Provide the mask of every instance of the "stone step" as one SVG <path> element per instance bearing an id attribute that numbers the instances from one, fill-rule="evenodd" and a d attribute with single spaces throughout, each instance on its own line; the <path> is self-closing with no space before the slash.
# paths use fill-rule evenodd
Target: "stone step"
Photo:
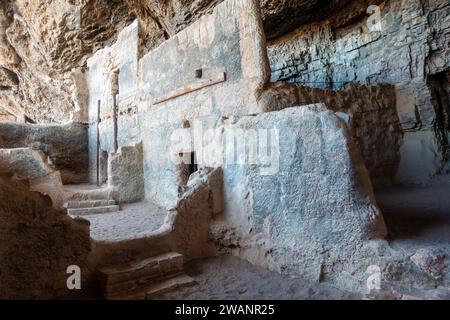
<path id="1" fill-rule="evenodd" d="M 170 252 L 143 260 L 133 262 L 125 266 L 114 267 L 110 268 L 104 268 L 99 270 L 100 279 L 104 292 L 112 292 L 123 289 L 136 287 L 139 285 L 158 277 L 181 272 L 183 269 L 184 260 L 181 254 L 173 252 Z"/>
<path id="2" fill-rule="evenodd" d="M 134 300 L 151 299 L 163 294 L 169 292 L 196 284 L 195 280 L 191 277 L 183 273 L 173 275 L 165 278 L 161 278 L 154 282 L 145 286 L 141 287 L 129 292 L 125 293 L 120 293 L 116 295 L 112 295 L 108 297 L 108 299 L 119 300 Z"/>
<path id="3" fill-rule="evenodd" d="M 180 276 L 183 272 L 184 259 L 181 254 L 174 252 L 171 252 L 130 263 L 124 266 L 105 268 L 98 270 L 101 287 L 103 293 L 106 298 L 125 297 L 137 294 L 145 297 L 146 292 L 154 287 L 153 286 L 169 278 Z"/>
<path id="4" fill-rule="evenodd" d="M 83 201 L 70 201 L 66 204 L 66 208 L 72 209 L 77 208 L 84 208 L 101 207 L 114 205 L 117 203 L 113 200 L 85 200 Z"/>
<path id="5" fill-rule="evenodd" d="M 110 205 L 108 206 L 95 207 L 87 208 L 71 208 L 67 209 L 67 213 L 70 215 L 77 216 L 89 215 L 107 213 L 119 211 L 119 206 L 117 205 Z"/>
<path id="6" fill-rule="evenodd" d="M 100 188 L 92 187 L 89 188 L 85 186 L 72 186 L 68 187 L 65 187 L 65 193 L 67 201 L 75 201 L 98 200 L 109 200 L 112 198 L 111 195 L 112 190 L 108 187 L 98 187 Z"/>

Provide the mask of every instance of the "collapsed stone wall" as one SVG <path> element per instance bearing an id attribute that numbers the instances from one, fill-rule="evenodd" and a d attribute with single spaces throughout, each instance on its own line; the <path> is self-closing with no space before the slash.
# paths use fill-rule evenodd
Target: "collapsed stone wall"
<path id="1" fill-rule="evenodd" d="M 63 184 L 73 184 L 82 183 L 87 181 L 88 165 L 88 147 L 87 130 L 86 126 L 80 124 L 64 125 L 39 125 L 8 123 L 0 123 L 0 148 L 31 148 L 39 150 L 49 157 L 50 164 L 60 171 Z"/>
<path id="2" fill-rule="evenodd" d="M 369 171 L 373 184 L 375 188 L 387 186 L 392 184 L 396 175 L 400 160 L 400 148 L 403 134 L 396 108 L 396 94 L 394 86 L 386 85 L 378 85 L 370 86 L 351 84 L 343 90 L 327 90 L 279 82 L 267 85 L 261 98 L 267 106 L 267 111 L 279 110 L 292 106 L 324 103 L 330 110 L 341 113 L 348 123 L 352 135 L 359 145 L 366 166 Z"/>
<path id="3" fill-rule="evenodd" d="M 135 146 L 121 147 L 118 152 L 113 155 L 109 160 L 108 171 L 108 182 L 112 189 L 112 198 L 120 203 L 135 202 L 142 200 L 145 196 L 144 183 L 143 154 L 143 150 L 142 141 Z"/>
<path id="4" fill-rule="evenodd" d="M 16 180 L 9 175 L 1 174 L 0 180 L 0 299 L 36 299 L 49 298 L 70 294 L 65 282 L 70 275 L 66 273 L 69 265 L 79 265 L 83 271 L 89 270 L 86 263 L 88 254 L 90 250 L 89 227 L 85 222 L 72 220 L 62 211 L 53 208 L 50 198 L 39 193 L 31 191 L 28 182 Z M 82 282 L 86 281 L 89 276 L 89 272 L 82 272 Z"/>
<path id="5" fill-rule="evenodd" d="M 448 1 L 436 0 L 429 1 L 411 0 L 391 0 L 380 3 L 381 32 L 368 27 L 375 17 L 363 14 L 352 19 L 343 25 L 339 22 L 349 14 L 348 8 L 338 10 L 333 18 L 305 25 L 289 34 L 268 43 L 268 49 L 272 70 L 272 81 L 287 81 L 305 86 L 340 90 L 350 83 L 357 83 L 370 85 L 384 83 L 395 85 L 397 90 L 397 109 L 405 136 L 401 151 L 402 157 L 397 181 L 407 183 L 425 183 L 442 168 L 442 135 L 436 123 L 440 121 L 432 95 L 426 79 L 430 76 L 448 70 L 450 62 L 448 46 L 449 40 L 449 17 L 450 5 Z"/>

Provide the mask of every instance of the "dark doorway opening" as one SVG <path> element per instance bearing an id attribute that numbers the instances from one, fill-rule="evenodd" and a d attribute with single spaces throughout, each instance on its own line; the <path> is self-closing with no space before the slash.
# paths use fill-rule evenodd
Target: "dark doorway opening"
<path id="1" fill-rule="evenodd" d="M 198 171 L 198 166 L 195 152 L 191 152 L 190 155 L 189 173 L 189 176 L 197 171 Z"/>
<path id="2" fill-rule="evenodd" d="M 180 161 L 176 168 L 179 194 L 182 194 L 186 189 L 187 184 L 191 175 L 198 171 L 198 167 L 197 160 L 195 152 L 189 152 L 187 153 L 179 153 Z"/>

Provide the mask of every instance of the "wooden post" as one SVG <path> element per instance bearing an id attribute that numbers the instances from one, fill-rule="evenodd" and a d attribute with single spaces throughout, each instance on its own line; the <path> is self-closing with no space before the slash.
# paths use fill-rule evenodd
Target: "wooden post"
<path id="1" fill-rule="evenodd" d="M 118 113 L 117 96 L 118 95 L 114 94 L 113 101 L 113 112 L 114 130 L 114 153 L 117 153 L 118 149 Z"/>
<path id="2" fill-rule="evenodd" d="M 97 161 L 96 166 L 97 182 L 97 186 L 100 186 L 100 133 L 99 128 L 100 118 L 101 100 L 98 100 L 97 117 L 96 129 L 97 133 L 97 148 L 96 153 L 97 151 L 96 159 Z"/>

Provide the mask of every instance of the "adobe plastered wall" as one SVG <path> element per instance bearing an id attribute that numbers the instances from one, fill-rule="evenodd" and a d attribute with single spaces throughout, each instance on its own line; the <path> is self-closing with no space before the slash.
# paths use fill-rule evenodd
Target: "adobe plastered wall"
<path id="1" fill-rule="evenodd" d="M 421 1 L 417 0 L 389 0 L 380 5 L 382 31 L 370 31 L 367 26 L 368 15 L 359 21 L 336 29 L 329 20 L 303 26 L 288 35 L 267 44 L 272 70 L 272 81 L 284 80 L 311 87 L 341 89 L 349 83 L 371 84 L 386 83 L 397 86 L 397 109 L 405 134 L 401 151 L 401 161 L 398 173 L 397 181 L 401 183 L 423 184 L 442 168 L 442 152 L 441 147 L 446 134 L 435 133 L 436 114 L 431 91 L 427 83 L 427 77 L 448 70 L 450 62 L 450 52 L 448 48 L 450 19 L 450 4 L 444 0 Z M 336 16 L 347 14 L 343 12 L 336 12 Z"/>
<path id="2" fill-rule="evenodd" d="M 178 185 L 177 158 L 179 153 L 193 151 L 194 146 L 184 146 L 180 149 L 171 148 L 172 134 L 178 130 L 192 126 L 194 120 L 216 121 L 221 115 L 226 116 L 258 112 L 257 95 L 270 76 L 264 36 L 258 1 L 252 0 L 233 0 L 220 3 L 212 13 L 204 16 L 187 28 L 165 42 L 140 60 L 139 84 L 140 88 L 139 121 L 144 150 L 144 165 L 146 197 L 168 207 L 175 205 L 179 194 Z M 155 101 L 178 91 L 188 90 L 187 94 L 161 102 Z M 189 88 L 208 84 L 216 84 L 191 92 Z M 195 72 L 202 68 L 202 78 L 196 78 Z"/>
<path id="3" fill-rule="evenodd" d="M 89 132 L 89 169 L 91 182 L 96 182 L 97 126 L 99 117 L 99 141 L 100 149 L 110 154 L 115 153 L 115 134 L 119 148 L 133 145 L 139 142 L 139 129 L 137 119 L 136 93 L 138 76 L 139 38 L 139 22 L 135 21 L 121 32 L 116 43 L 97 52 L 88 62 L 89 71 L 87 75 L 87 80 L 89 96 L 88 110 Z M 117 132 L 114 128 L 114 99 L 116 94 L 117 112 Z M 98 107 L 100 103 L 100 112 L 98 115 Z"/>
<path id="4" fill-rule="evenodd" d="M 143 151 L 142 142 L 132 146 L 120 147 L 117 153 L 114 154 L 110 157 L 108 165 L 108 177 L 109 185 L 112 186 L 112 196 L 118 203 L 136 202 L 144 199 L 144 182 L 143 159 Z"/>
<path id="5" fill-rule="evenodd" d="M 169 148 L 170 137 L 173 131 L 183 127 L 184 122 L 201 116 L 242 114 L 258 112 L 257 96 L 263 85 L 270 78 L 270 73 L 258 0 L 232 0 L 218 5 L 211 14 L 206 15 L 143 57 L 139 57 L 139 22 L 137 21 L 122 31 L 114 45 L 98 52 L 88 61 L 89 73 L 87 80 L 89 88 L 89 145 L 91 182 L 96 179 L 97 117 L 98 102 L 100 99 L 100 150 L 105 151 L 110 155 L 115 152 L 113 118 L 114 77 L 118 77 L 118 103 L 119 107 L 117 133 L 118 147 L 131 146 L 143 140 L 145 188 L 146 197 L 168 207 L 175 205 L 179 195 L 178 190 L 176 165 L 173 161 L 174 151 Z M 187 94 L 156 103 L 154 101 L 178 91 L 186 91 Z M 195 73 L 197 69 L 202 69 L 202 78 L 196 78 Z M 191 91 L 193 87 L 200 89 Z"/>

